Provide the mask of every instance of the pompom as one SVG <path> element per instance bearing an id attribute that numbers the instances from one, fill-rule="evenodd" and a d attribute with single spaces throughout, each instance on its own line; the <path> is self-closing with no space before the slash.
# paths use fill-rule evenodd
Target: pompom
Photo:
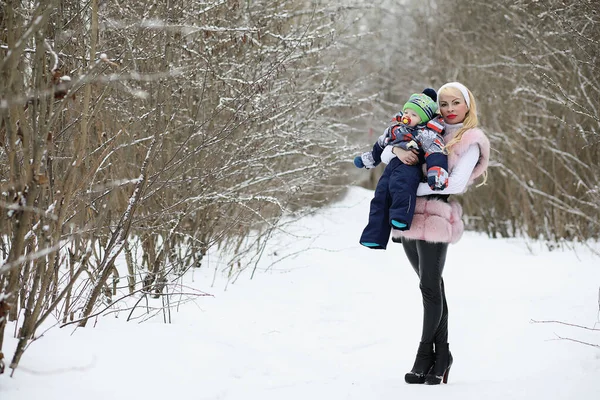
<path id="1" fill-rule="evenodd" d="M 431 98 L 434 102 L 437 102 L 437 95 L 436 91 L 432 88 L 426 88 L 421 92 Z"/>

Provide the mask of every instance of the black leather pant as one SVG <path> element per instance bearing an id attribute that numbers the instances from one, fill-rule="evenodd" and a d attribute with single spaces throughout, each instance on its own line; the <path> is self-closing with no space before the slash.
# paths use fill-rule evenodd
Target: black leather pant
<path id="1" fill-rule="evenodd" d="M 446 300 L 444 284 L 442 276 L 444 266 L 448 247 L 448 243 L 431 243 L 420 240 L 409 240 L 402 238 L 402 244 L 405 252 L 413 268 L 419 277 L 424 309 L 423 320 L 423 326 L 421 342 L 428 343 L 448 343 L 448 308 Z"/>

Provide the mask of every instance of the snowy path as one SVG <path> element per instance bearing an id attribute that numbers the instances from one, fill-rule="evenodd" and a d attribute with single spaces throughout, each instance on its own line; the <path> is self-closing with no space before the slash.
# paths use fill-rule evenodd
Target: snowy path
<path id="1" fill-rule="evenodd" d="M 600 333 L 554 324 L 532 324 L 530 320 L 558 320 L 592 327 L 598 319 L 598 289 L 600 285 L 600 260 L 591 256 L 587 250 L 547 252 L 539 248 L 530 253 L 523 242 L 516 240 L 494 240 L 468 232 L 459 244 L 450 247 L 445 275 L 450 312 L 450 341 L 455 361 L 448 384 L 435 387 L 404 384 L 403 375 L 412 365 L 419 338 L 422 311 L 417 279 L 404 256 L 400 245 L 391 244 L 386 252 L 360 248 L 356 242 L 367 216 L 371 192 L 353 187 L 345 200 L 314 217 L 304 219 L 290 228 L 308 238 L 278 237 L 279 243 L 272 245 L 280 257 L 311 245 L 321 248 L 301 253 L 257 274 L 252 281 L 243 276 L 225 289 L 225 280 L 219 277 L 211 288 L 216 262 L 188 277 L 195 287 L 214 294 L 183 306 L 169 326 L 158 320 L 141 324 L 124 322 L 125 316 L 100 318 L 96 327 L 76 330 L 69 328 L 49 330 L 43 338 L 31 345 L 14 377 L 0 376 L 0 400 L 44 399 L 49 400 L 188 399 L 267 400 L 408 399 L 483 400 L 600 398 L 600 349 L 557 339 L 557 335 L 600 344 Z M 4 352 L 10 357 L 16 341 L 8 336 Z M 268 255 L 261 265 L 268 266 L 272 261 Z"/>

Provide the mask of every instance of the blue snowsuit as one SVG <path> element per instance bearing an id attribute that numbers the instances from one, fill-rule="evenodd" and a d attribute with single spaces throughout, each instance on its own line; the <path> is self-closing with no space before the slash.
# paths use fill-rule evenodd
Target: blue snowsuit
<path id="1" fill-rule="evenodd" d="M 360 243 L 374 249 L 386 249 L 392 227 L 392 220 L 402 223 L 402 230 L 410 229 L 415 207 L 417 188 L 423 177 L 422 164 L 426 161 L 429 171 L 442 171 L 447 178 L 448 163 L 441 134 L 443 126 L 431 120 L 427 125 L 419 125 L 412 127 L 405 125 L 395 125 L 387 129 L 374 145 L 372 151 L 361 155 L 364 165 L 368 168 L 378 165 L 381 161 L 381 155 L 386 145 L 398 146 L 405 149 L 416 148 L 419 152 L 419 162 L 415 165 L 406 165 L 395 156 L 386 167 L 378 182 L 375 193 L 370 205 L 369 221 L 360 238 Z"/>

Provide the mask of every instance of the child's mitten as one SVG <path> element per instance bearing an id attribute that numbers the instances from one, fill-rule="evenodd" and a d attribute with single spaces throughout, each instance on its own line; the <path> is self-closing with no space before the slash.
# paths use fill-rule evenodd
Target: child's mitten
<path id="1" fill-rule="evenodd" d="M 371 152 L 366 152 L 361 155 L 356 157 L 355 156 L 354 162 L 355 166 L 359 168 L 363 168 L 370 169 L 375 167 L 377 163 L 375 161 L 373 156 Z"/>
<path id="2" fill-rule="evenodd" d="M 428 184 L 432 190 L 441 190 L 445 189 L 448 185 L 448 172 L 444 169 L 440 167 L 435 166 L 428 169 L 427 178 Z"/>

